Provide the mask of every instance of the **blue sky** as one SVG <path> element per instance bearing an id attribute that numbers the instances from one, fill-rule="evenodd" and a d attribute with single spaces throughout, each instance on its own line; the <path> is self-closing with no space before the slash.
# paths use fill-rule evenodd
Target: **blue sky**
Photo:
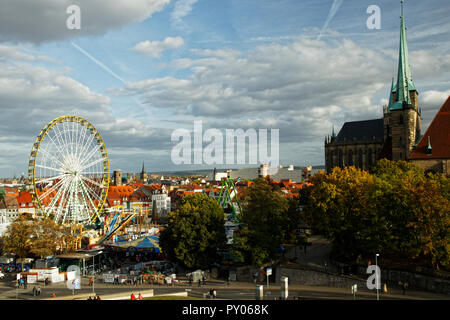
<path id="1" fill-rule="evenodd" d="M 46 123 L 60 115 L 75 114 L 85 117 L 97 126 L 107 145 L 112 170 L 139 171 L 143 160 L 149 171 L 186 169 L 194 166 L 176 166 L 171 162 L 170 152 L 174 145 L 170 139 L 172 131 L 180 127 L 193 130 L 193 120 L 203 120 L 205 128 L 280 129 L 280 163 L 286 165 L 324 164 L 323 140 L 334 125 L 337 131 L 345 121 L 380 118 L 382 105 L 387 102 L 391 77 L 396 75 L 398 53 L 400 1 L 322 0 L 132 0 L 77 0 L 43 0 L 30 2 L 25 0 L 0 0 L 0 109 L 4 115 L 0 121 L 0 176 L 19 175 L 26 170 L 28 155 L 37 134 Z M 450 5 L 447 0 L 405 0 L 405 9 L 410 59 L 414 82 L 420 93 L 419 102 L 423 110 L 423 132 L 450 92 Z M 79 5 L 81 12 L 81 30 L 68 30 L 64 24 L 68 16 L 64 10 L 71 4 Z M 381 30 L 368 30 L 366 8 L 377 4 L 381 10 Z M 194 168 L 209 168 L 205 164 Z"/>

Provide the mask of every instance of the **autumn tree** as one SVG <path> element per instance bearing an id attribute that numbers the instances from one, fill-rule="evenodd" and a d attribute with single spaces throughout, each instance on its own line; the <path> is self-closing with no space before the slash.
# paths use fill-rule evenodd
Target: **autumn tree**
<path id="1" fill-rule="evenodd" d="M 359 255 L 371 256 L 375 253 L 381 253 L 385 256 L 419 262 L 424 259 L 435 268 L 444 267 L 448 268 L 450 264 L 449 229 L 449 216 L 450 188 L 449 179 L 441 174 L 425 174 L 424 170 L 410 163 L 399 161 L 379 160 L 370 173 L 353 167 L 335 168 L 330 174 L 320 173 L 310 179 L 313 185 L 305 190 L 302 199 L 305 204 L 305 208 L 312 216 L 314 228 L 333 241 L 333 256 L 352 261 Z"/>
<path id="2" fill-rule="evenodd" d="M 51 219 L 42 219 L 34 222 L 32 226 L 32 243 L 30 249 L 31 253 L 41 258 L 55 254 L 57 249 L 59 239 L 63 236 L 59 226 Z"/>
<path id="3" fill-rule="evenodd" d="M 8 226 L 4 238 L 4 243 L 5 249 L 16 254 L 20 259 L 26 258 L 30 253 L 32 245 L 33 220 L 27 216 L 23 215 L 18 217 L 18 218 Z"/>
<path id="4" fill-rule="evenodd" d="M 168 220 L 168 227 L 161 232 L 160 241 L 163 251 L 169 254 L 179 262 L 190 268 L 206 268 L 218 258 L 217 254 L 217 250 L 223 248 L 226 242 L 226 237 L 224 223 L 224 213 L 216 201 L 204 194 L 196 194 L 192 195 L 188 195 L 180 201 L 177 210 L 169 213 Z"/>
<path id="5" fill-rule="evenodd" d="M 276 256 L 277 250 L 280 246 L 288 237 L 290 231 L 288 227 L 289 217 L 286 212 L 290 209 L 289 202 L 264 179 L 256 179 L 252 185 L 247 190 L 241 216 L 241 226 L 234 238 L 233 252 L 247 262 L 259 266 L 271 260 Z"/>

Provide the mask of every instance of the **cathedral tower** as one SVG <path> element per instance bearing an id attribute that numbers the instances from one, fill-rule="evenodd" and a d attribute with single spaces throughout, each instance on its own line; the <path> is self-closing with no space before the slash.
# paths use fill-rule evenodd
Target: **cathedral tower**
<path id="1" fill-rule="evenodd" d="M 391 160 L 406 160 L 413 149 L 416 143 L 420 139 L 421 125 L 421 112 L 418 105 L 418 92 L 413 83 L 409 61 L 405 23 L 404 18 L 403 0 L 401 2 L 401 23 L 398 70 L 396 86 L 392 81 L 390 93 L 389 105 L 384 110 L 385 141 L 389 141 L 392 146 Z"/>

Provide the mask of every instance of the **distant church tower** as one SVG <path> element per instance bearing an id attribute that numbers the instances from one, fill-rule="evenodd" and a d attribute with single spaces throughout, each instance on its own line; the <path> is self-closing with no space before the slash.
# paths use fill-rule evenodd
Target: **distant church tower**
<path id="1" fill-rule="evenodd" d="M 390 145 L 391 153 L 389 158 L 393 160 L 407 160 L 417 142 L 419 141 L 421 132 L 421 111 L 418 105 L 418 92 L 413 83 L 408 53 L 406 30 L 404 21 L 403 0 L 401 2 L 402 7 L 399 56 L 397 79 L 396 85 L 393 78 L 390 93 L 389 105 L 384 108 L 384 126 L 385 142 Z"/>
<path id="2" fill-rule="evenodd" d="M 145 172 L 144 163 L 143 161 L 142 169 L 140 175 L 140 180 L 143 182 L 147 180 L 147 173 Z"/>

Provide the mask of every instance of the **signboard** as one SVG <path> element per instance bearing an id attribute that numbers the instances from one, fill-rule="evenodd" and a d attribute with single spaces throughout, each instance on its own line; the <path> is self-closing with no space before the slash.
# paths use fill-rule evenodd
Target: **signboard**
<path id="1" fill-rule="evenodd" d="M 103 274 L 103 278 L 105 283 L 114 283 L 114 274 Z"/>
<path id="2" fill-rule="evenodd" d="M 267 268 L 266 272 L 267 276 L 273 275 L 272 274 L 272 268 Z"/>
<path id="3" fill-rule="evenodd" d="M 37 275 L 27 275 L 27 282 L 28 284 L 32 284 L 37 282 Z"/>

